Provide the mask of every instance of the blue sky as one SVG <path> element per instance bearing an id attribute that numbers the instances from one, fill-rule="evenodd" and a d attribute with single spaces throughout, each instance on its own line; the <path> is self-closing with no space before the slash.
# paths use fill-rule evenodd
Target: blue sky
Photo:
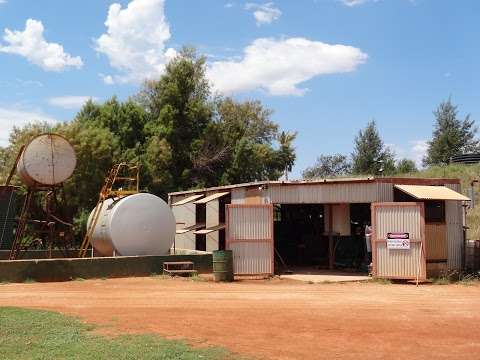
<path id="1" fill-rule="evenodd" d="M 430 138 L 434 121 L 432 112 L 439 102 L 449 97 L 458 105 L 462 118 L 469 112 L 474 120 L 480 118 L 478 65 L 480 61 L 479 28 L 480 2 L 473 0 L 279 0 L 274 2 L 219 0 L 130 0 L 120 1 L 0 0 L 0 145 L 5 145 L 10 127 L 36 119 L 51 121 L 70 120 L 88 96 L 102 102 L 115 94 L 123 100 L 136 92 L 144 77 L 155 77 L 162 73 L 164 65 L 183 45 L 192 45 L 209 57 L 208 75 L 216 91 L 242 100 L 256 98 L 275 111 L 273 118 L 283 129 L 299 131 L 296 146 L 298 158 L 293 174 L 295 178 L 321 154 L 340 153 L 351 154 L 353 137 L 372 117 L 376 120 L 383 139 L 400 156 L 419 161 L 425 149 L 425 141 Z"/>

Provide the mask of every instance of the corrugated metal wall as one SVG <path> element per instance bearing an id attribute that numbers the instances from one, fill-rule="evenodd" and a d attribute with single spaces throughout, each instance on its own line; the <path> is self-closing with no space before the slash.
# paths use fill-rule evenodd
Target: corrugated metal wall
<path id="1" fill-rule="evenodd" d="M 323 204 L 328 203 L 364 203 L 393 201 L 393 184 L 386 184 L 370 182 L 365 183 L 350 183 L 318 184 L 292 185 L 285 186 L 277 185 L 270 185 L 267 189 L 263 191 L 264 203 L 280 204 L 319 203 Z"/>
<path id="2" fill-rule="evenodd" d="M 446 228 L 447 240 L 447 249 L 448 259 L 447 266 L 449 270 L 458 270 L 462 268 L 463 250 L 463 222 L 462 203 L 459 201 L 446 201 L 445 204 Z M 446 184 L 447 187 L 458 192 L 461 192 L 461 186 L 458 184 Z"/>
<path id="3" fill-rule="evenodd" d="M 227 205 L 227 249 L 233 250 L 234 266 L 234 272 L 238 275 L 248 275 L 273 274 L 273 207 L 270 205 Z"/>
<path id="4" fill-rule="evenodd" d="M 12 246 L 14 235 L 14 227 L 16 214 L 15 210 L 16 202 L 17 197 L 14 188 L 1 186 L 0 189 L 0 249 L 6 250 L 10 250 Z"/>
<path id="5" fill-rule="evenodd" d="M 180 229 L 195 225 L 196 221 L 195 212 L 195 204 L 191 203 L 171 207 L 177 224 L 175 228 Z M 175 239 L 175 248 L 180 249 L 188 249 L 195 250 L 196 247 L 195 236 L 192 231 L 187 233 L 181 234 L 176 234 Z M 177 201 L 182 199 L 178 199 Z"/>
<path id="6" fill-rule="evenodd" d="M 235 188 L 231 190 L 231 203 L 234 204 L 244 204 L 245 200 L 245 195 L 246 191 L 245 188 L 241 187 L 243 188 Z"/>
<path id="7" fill-rule="evenodd" d="M 216 199 L 211 201 L 206 204 L 206 228 L 211 228 L 219 225 L 219 201 L 220 200 Z M 206 235 L 206 251 L 211 252 L 219 249 L 218 239 L 219 241 L 218 230 L 213 232 Z"/>
<path id="8" fill-rule="evenodd" d="M 375 258 L 376 276 L 386 278 L 396 278 L 411 279 L 416 277 L 418 272 L 420 279 L 425 278 L 426 274 L 425 260 L 422 255 L 421 247 L 421 243 L 423 236 L 423 213 L 421 205 L 407 205 L 377 204 L 373 207 L 374 225 L 374 234 L 376 250 Z M 388 232 L 406 232 L 410 234 L 410 250 L 393 250 L 387 248 L 386 239 Z"/>

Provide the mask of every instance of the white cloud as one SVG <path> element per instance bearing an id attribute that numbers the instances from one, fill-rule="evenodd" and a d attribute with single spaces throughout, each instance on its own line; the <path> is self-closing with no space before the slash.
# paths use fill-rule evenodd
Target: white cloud
<path id="1" fill-rule="evenodd" d="M 396 159 L 399 160 L 405 158 L 413 160 L 420 169 L 423 165 L 422 162 L 427 152 L 428 146 L 428 140 L 422 139 L 420 140 L 415 140 L 409 141 L 407 146 L 403 145 L 393 144 L 386 144 L 390 149 L 394 151 Z"/>
<path id="2" fill-rule="evenodd" d="M 0 107 L 0 146 L 7 146 L 9 143 L 9 137 L 10 133 L 14 126 L 20 127 L 34 122 L 45 122 L 53 124 L 58 121 L 40 111 L 28 109 L 19 108 L 15 107 Z"/>
<path id="3" fill-rule="evenodd" d="M 279 9 L 274 7 L 274 2 L 269 2 L 262 5 L 263 4 L 251 3 L 247 3 L 244 9 L 253 11 L 253 14 L 256 21 L 257 27 L 265 24 L 269 24 L 279 19 L 282 13 Z"/>
<path id="4" fill-rule="evenodd" d="M 0 5 L 8 3 L 7 2 L 7 0 L 0 0 Z"/>
<path id="5" fill-rule="evenodd" d="M 50 43 L 46 41 L 43 35 L 44 29 L 42 22 L 31 19 L 27 19 L 24 31 L 13 31 L 5 28 L 3 39 L 8 45 L 2 45 L 0 42 L 0 52 L 24 56 L 27 60 L 47 71 L 54 71 L 59 72 L 64 70 L 69 67 L 81 68 L 84 64 L 79 56 L 72 56 L 64 51 L 64 47 L 57 43 Z"/>
<path id="6" fill-rule="evenodd" d="M 370 0 L 340 0 L 343 4 L 349 7 L 351 7 L 364 4 L 365 3 Z"/>
<path id="7" fill-rule="evenodd" d="M 359 49 L 354 47 L 342 45 L 332 45 L 303 38 L 293 38 L 281 39 L 264 38 L 256 40 L 250 45 L 244 49 L 244 57 L 240 60 L 217 61 L 210 64 L 207 70 L 207 75 L 212 82 L 216 91 L 226 94 L 262 89 L 273 95 L 302 95 L 308 89 L 298 88 L 300 84 L 317 76 L 328 74 L 350 72 L 356 70 L 357 66 L 365 62 L 368 56 Z"/>
<path id="8" fill-rule="evenodd" d="M 227 3 L 223 6 L 226 8 L 231 8 L 235 5 L 232 3 Z"/>
<path id="9" fill-rule="evenodd" d="M 174 49 L 166 49 L 165 44 L 171 37 L 170 28 L 164 13 L 164 0 L 132 0 L 125 9 L 120 4 L 115 3 L 110 6 L 106 22 L 107 32 L 95 40 L 97 51 L 106 55 L 112 67 L 120 72 L 115 75 L 100 75 L 107 84 L 116 83 L 138 83 L 147 79 L 156 78 L 164 72 L 165 66 L 177 53 Z"/>
<path id="10" fill-rule="evenodd" d="M 428 147 L 428 140 L 416 140 L 411 142 L 412 146 L 411 151 L 411 155 L 412 159 L 416 162 L 417 166 L 421 167 L 423 159 L 427 153 Z"/>
<path id="11" fill-rule="evenodd" d="M 66 109 L 78 109 L 82 107 L 87 101 L 91 99 L 91 100 L 95 101 L 96 99 L 95 97 L 87 96 L 61 96 L 59 97 L 53 97 L 48 99 L 48 102 L 50 105 Z"/>

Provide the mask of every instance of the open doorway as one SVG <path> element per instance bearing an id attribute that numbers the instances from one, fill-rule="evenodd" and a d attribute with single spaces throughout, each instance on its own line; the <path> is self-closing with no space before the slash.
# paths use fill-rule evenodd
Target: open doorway
<path id="1" fill-rule="evenodd" d="M 365 233 L 365 227 L 371 224 L 370 204 L 279 204 L 274 207 L 274 237 L 276 273 L 307 271 L 311 273 L 320 270 L 359 272 L 365 272 L 368 268 L 368 257 L 366 252 Z"/>

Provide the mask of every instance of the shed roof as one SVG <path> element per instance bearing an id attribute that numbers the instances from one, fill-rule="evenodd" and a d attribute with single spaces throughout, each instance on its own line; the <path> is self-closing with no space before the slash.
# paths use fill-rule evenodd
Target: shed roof
<path id="1" fill-rule="evenodd" d="M 246 183 L 242 183 L 222 186 L 174 192 L 169 193 L 169 196 L 175 196 L 189 194 L 196 194 L 214 191 L 226 191 L 238 188 L 244 188 L 266 186 L 283 186 L 306 185 L 331 184 L 340 183 L 368 183 L 370 182 L 383 183 L 417 185 L 433 185 L 456 184 L 460 183 L 460 179 L 434 178 L 415 178 L 377 177 L 356 177 L 354 178 L 342 178 L 320 179 L 307 180 L 285 181 L 259 181 Z"/>

